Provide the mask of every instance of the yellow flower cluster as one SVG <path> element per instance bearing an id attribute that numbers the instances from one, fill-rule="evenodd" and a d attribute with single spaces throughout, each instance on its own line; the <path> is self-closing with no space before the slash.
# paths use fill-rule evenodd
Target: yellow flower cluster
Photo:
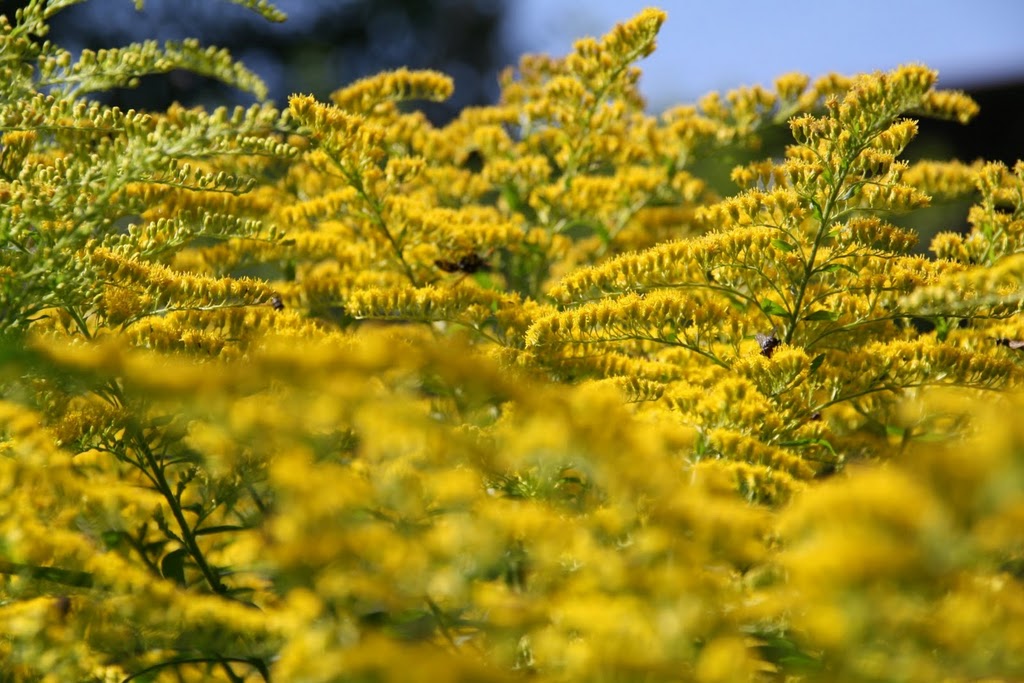
<path id="1" fill-rule="evenodd" d="M 342 87 L 326 102 L 295 94 L 286 107 L 127 113 L 82 99 L 82 93 L 185 65 L 259 93 L 262 87 L 223 53 L 188 42 L 85 53 L 79 59 L 38 37 L 59 3 L 30 3 L 13 21 L 0 17 L 0 61 L 0 665 L 3 680 L 302 681 L 744 681 L 1015 680 L 1024 666 L 1024 424 L 1004 418 L 1022 409 L 1024 165 L 900 160 L 922 114 L 967 122 L 978 109 L 964 94 L 935 90 L 936 74 L 917 64 L 855 77 L 790 75 L 649 115 L 638 92 L 638 60 L 651 53 L 665 13 L 649 8 L 601 38 L 580 39 L 564 59 L 532 55 L 502 76 L 502 100 L 437 127 L 400 102 L 445 99 L 453 82 L 441 73 L 400 69 Z M 919 232 L 892 222 L 937 198 L 972 201 L 967 234 L 941 233 L 929 244 L 937 259 L 915 253 Z M 794 144 L 765 150 L 764 130 L 788 122 Z M 281 18 L 266 0 L 239 3 L 272 19 Z M 722 156 L 740 160 L 734 169 L 713 167 Z"/>

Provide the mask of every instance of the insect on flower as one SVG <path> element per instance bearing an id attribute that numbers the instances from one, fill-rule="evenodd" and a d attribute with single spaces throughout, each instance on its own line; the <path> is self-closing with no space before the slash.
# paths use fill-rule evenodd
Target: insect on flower
<path id="1" fill-rule="evenodd" d="M 759 345 L 761 350 L 761 355 L 767 358 L 771 358 L 775 350 L 781 343 L 779 339 L 775 334 L 774 328 L 771 333 L 767 335 L 760 333 L 755 334 L 755 339 Z"/>
<path id="2" fill-rule="evenodd" d="M 1012 349 L 1016 350 L 1024 348 L 1024 340 L 1014 340 L 1006 338 L 999 338 L 995 340 L 996 344 L 1002 346 L 1006 346 Z"/>
<path id="3" fill-rule="evenodd" d="M 489 263 L 482 257 L 474 252 L 460 257 L 457 261 L 452 261 L 440 259 L 434 261 L 434 265 L 446 273 L 459 273 L 472 274 L 483 271 L 489 271 L 491 267 Z"/>
<path id="4" fill-rule="evenodd" d="M 279 311 L 284 309 L 285 307 L 281 298 L 279 295 L 273 295 L 270 301 L 270 304 L 274 310 Z"/>

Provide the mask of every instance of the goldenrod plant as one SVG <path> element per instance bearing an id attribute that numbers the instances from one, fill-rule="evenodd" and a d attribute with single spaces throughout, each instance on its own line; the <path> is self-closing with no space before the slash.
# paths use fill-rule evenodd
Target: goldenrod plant
<path id="1" fill-rule="evenodd" d="M 297 93 L 282 110 L 265 101 L 262 83 L 223 51 L 190 42 L 134 45 L 75 57 L 46 39 L 46 20 L 73 1 L 34 0 L 0 26 L 0 677 L 18 681 L 1010 681 L 1024 678 L 1024 431 L 1022 411 L 1024 164 L 900 160 L 923 115 L 969 122 L 978 108 L 965 94 L 936 89 L 936 73 L 918 64 L 856 77 L 792 75 L 651 115 L 638 91 L 638 61 L 652 52 L 665 13 L 649 8 L 600 39 L 581 39 L 567 57 L 530 56 L 501 76 L 502 100 L 435 127 L 414 106 L 449 96 L 453 81 L 439 72 L 396 70 L 343 87 L 325 101 Z M 91 93 L 179 67 L 214 76 L 256 95 L 249 109 L 122 111 L 90 99 Z M 951 199 L 972 202 L 966 230 L 938 234 L 927 249 L 900 216 Z M 265 0 L 237 2 L 274 21 L 284 17 Z M 733 160 L 731 191 L 711 175 L 721 160 Z M 770 146 L 788 126 L 790 145 Z"/>

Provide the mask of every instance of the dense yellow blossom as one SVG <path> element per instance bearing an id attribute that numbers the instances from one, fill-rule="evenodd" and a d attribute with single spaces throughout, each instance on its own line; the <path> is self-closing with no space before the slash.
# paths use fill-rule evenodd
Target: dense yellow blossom
<path id="1" fill-rule="evenodd" d="M 339 88 L 326 103 L 301 93 L 276 107 L 118 111 L 83 96 L 154 72 L 187 66 L 260 95 L 264 87 L 224 52 L 187 41 L 72 54 L 38 38 L 61 2 L 36 2 L 1 22 L 0 126 L 0 678 L 4 680 L 179 681 L 849 681 L 1016 680 L 1024 669 L 1024 427 L 1019 419 L 1024 362 L 1024 165 L 901 160 L 923 114 L 967 122 L 978 110 L 965 94 L 935 89 L 937 74 L 918 64 L 858 76 L 790 74 L 650 115 L 640 95 L 638 61 L 652 52 L 665 12 L 648 8 L 600 38 L 581 38 L 566 57 L 528 56 L 501 76 L 502 99 L 436 127 L 410 104 L 449 97 L 453 81 L 442 73 L 398 69 Z M 966 233 L 942 232 L 927 245 L 900 215 L 952 198 L 971 202 Z M 265 0 L 239 3 L 275 21 L 283 17 Z M 776 146 L 773 131 L 787 126 L 793 143 Z"/>

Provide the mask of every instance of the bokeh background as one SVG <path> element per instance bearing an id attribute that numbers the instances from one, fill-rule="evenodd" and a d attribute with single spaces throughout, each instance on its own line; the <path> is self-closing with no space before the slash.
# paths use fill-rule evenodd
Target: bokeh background
<path id="1" fill-rule="evenodd" d="M 71 50 L 110 47 L 148 38 L 173 39 L 195 36 L 204 43 L 225 46 L 268 83 L 272 99 L 282 105 L 291 92 L 306 92 L 324 98 L 333 90 L 360 77 L 401 66 L 438 69 L 455 77 L 457 91 L 450 102 L 426 107 L 432 120 L 441 124 L 466 106 L 495 102 L 498 72 L 527 51 L 563 55 L 580 35 L 600 35 L 649 4 L 657 4 L 669 13 L 655 54 L 643 62 L 642 87 L 653 113 L 680 102 L 691 102 L 707 92 L 758 83 L 769 85 L 779 74 L 797 70 L 815 76 L 831 71 L 850 73 L 891 68 L 903 62 L 922 62 L 940 71 L 940 85 L 968 90 L 980 103 L 983 111 L 971 126 L 926 122 L 909 156 L 955 157 L 968 161 L 981 157 L 1013 163 L 1024 154 L 1024 2 L 1017 0 L 859 0 L 855 3 L 788 0 L 768 3 L 743 0 L 531 0 L 276 0 L 275 4 L 290 16 L 286 22 L 274 25 L 239 7 L 219 0 L 146 0 L 144 11 L 137 13 L 131 0 L 90 0 L 59 13 L 49 38 Z M 249 96 L 183 72 L 145 79 L 139 89 L 111 92 L 106 101 L 124 107 L 160 109 L 173 101 L 205 105 L 247 103 Z M 7 15 L 28 0 L 0 0 L 0 9 Z"/>

